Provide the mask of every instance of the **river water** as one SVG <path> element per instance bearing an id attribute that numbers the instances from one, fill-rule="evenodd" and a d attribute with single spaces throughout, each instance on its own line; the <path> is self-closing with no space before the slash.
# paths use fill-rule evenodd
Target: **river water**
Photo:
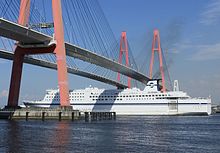
<path id="1" fill-rule="evenodd" d="M 72 152 L 100 152 L 104 153 L 123 152 L 138 152 L 136 153 L 144 152 L 155 153 L 166 152 L 170 153 L 174 152 L 177 153 L 181 152 L 212 153 L 220 153 L 220 115 L 215 115 L 211 116 L 199 116 L 201 117 L 189 116 L 122 116 L 124 117 L 117 116 L 116 120 L 107 120 L 87 122 L 83 120 L 74 122 L 68 121 L 30 121 L 26 121 L 22 120 L 14 121 L 0 120 L 0 152 L 14 153 L 45 152 L 53 153 Z"/>

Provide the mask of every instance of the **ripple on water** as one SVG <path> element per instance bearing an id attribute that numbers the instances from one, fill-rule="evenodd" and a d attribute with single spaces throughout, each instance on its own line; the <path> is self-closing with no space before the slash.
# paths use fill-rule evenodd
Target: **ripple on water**
<path id="1" fill-rule="evenodd" d="M 171 116 L 124 116 L 122 117 L 118 116 L 116 120 L 109 120 L 89 122 L 79 121 L 75 122 L 63 121 L 59 122 L 57 121 L 44 121 L 46 122 L 38 121 L 10 121 L 0 120 L 0 152 L 49 152 L 53 153 L 68 152 L 170 152 L 181 152 L 220 153 L 220 115 L 213 115 L 215 116 L 201 117 Z"/>

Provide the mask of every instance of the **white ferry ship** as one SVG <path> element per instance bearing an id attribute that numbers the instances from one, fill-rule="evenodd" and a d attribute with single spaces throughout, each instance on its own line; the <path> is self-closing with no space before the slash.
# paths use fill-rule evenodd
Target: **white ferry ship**
<path id="1" fill-rule="evenodd" d="M 107 90 L 95 88 L 91 87 L 80 90 L 72 90 L 69 92 L 70 102 L 73 108 L 79 110 L 83 112 L 115 112 L 119 115 L 211 115 L 211 98 L 192 98 L 184 92 L 178 90 L 178 81 L 174 87 L 174 91 L 161 92 L 159 88 L 159 80 L 153 80 L 148 82 L 148 83 L 144 90 L 141 90 L 137 88 L 125 89 L 121 89 Z M 60 105 L 59 102 L 59 90 L 47 90 L 44 99 L 39 101 L 24 101 L 24 105 L 27 107 L 52 107 Z"/>

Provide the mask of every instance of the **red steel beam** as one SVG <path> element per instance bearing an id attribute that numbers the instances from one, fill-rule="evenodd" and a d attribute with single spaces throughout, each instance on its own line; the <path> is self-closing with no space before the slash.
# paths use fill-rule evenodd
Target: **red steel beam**
<path id="1" fill-rule="evenodd" d="M 20 52 L 22 49 L 18 47 L 16 47 L 15 50 L 13 62 L 11 78 L 10 85 L 8 101 L 8 107 L 17 107 L 18 105 L 18 101 L 19 97 L 20 87 L 22 73 L 24 54 Z M 20 10 L 19 14 L 18 23 L 25 26 L 28 22 L 30 10 L 30 0 L 21 0 L 20 3 Z"/>
<path id="2" fill-rule="evenodd" d="M 128 49 L 128 45 L 127 40 L 126 33 L 124 30 L 121 34 L 120 45 L 119 60 L 120 65 L 122 62 L 122 57 L 124 52 L 125 52 L 126 60 L 126 66 L 129 67 L 129 62 Z M 132 78 L 128 77 L 128 88 L 132 87 L 131 86 L 131 79 Z M 120 74 L 119 72 L 117 78 L 118 82 L 120 82 Z"/>
<path id="3" fill-rule="evenodd" d="M 63 106 L 70 106 L 69 97 L 68 79 L 67 75 L 66 58 L 65 50 L 64 37 L 63 22 L 62 18 L 62 14 L 61 1 L 59 0 L 52 0 L 52 4 L 53 16 L 54 24 L 55 40 L 57 41 L 57 45 L 55 49 L 56 56 L 57 62 L 58 77 L 58 81 L 60 96 L 60 105 Z"/>
<path id="4" fill-rule="evenodd" d="M 157 30 L 158 29 L 154 30 L 153 38 L 152 49 L 152 54 L 150 64 L 150 79 L 152 79 L 153 68 L 154 60 L 154 53 L 157 51 L 159 55 L 159 61 L 160 71 L 162 79 L 162 87 L 161 91 L 164 92 L 166 92 L 165 82 L 164 71 L 163 66 L 162 53 L 160 41 L 159 31 Z"/>

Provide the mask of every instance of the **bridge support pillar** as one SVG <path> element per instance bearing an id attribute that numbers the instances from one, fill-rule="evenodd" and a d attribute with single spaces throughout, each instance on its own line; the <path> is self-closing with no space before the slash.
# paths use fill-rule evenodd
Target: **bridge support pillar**
<path id="1" fill-rule="evenodd" d="M 22 74 L 23 64 L 24 56 L 27 54 L 32 54 L 49 53 L 53 53 L 54 50 L 56 46 L 55 44 L 53 45 L 48 47 L 32 48 L 22 48 L 18 46 L 17 45 L 15 51 L 14 56 L 12 70 L 10 86 L 9 93 L 8 103 L 7 107 L 16 108 L 18 105 L 19 95 L 20 91 L 20 87 Z"/>
<path id="2" fill-rule="evenodd" d="M 57 41 L 57 45 L 55 49 L 56 56 L 57 62 L 58 77 L 58 81 L 60 96 L 60 105 L 63 106 L 70 106 L 69 97 L 68 79 L 67 75 L 66 56 L 64 40 L 64 34 L 63 25 L 62 14 L 61 1 L 59 0 L 52 0 L 53 17 L 54 23 L 55 40 Z"/>
<path id="3" fill-rule="evenodd" d="M 120 65 L 122 62 L 122 56 L 125 51 L 126 61 L 126 66 L 129 67 L 129 62 L 128 49 L 128 45 L 127 40 L 126 33 L 124 30 L 121 35 L 120 44 L 119 60 Z M 131 86 L 131 79 L 132 78 L 128 77 L 128 88 L 132 87 Z M 118 82 L 120 82 L 120 74 L 119 72 L 117 78 Z"/>
<path id="4" fill-rule="evenodd" d="M 18 102 L 20 89 L 21 78 L 22 74 L 23 64 L 24 54 L 21 53 L 21 49 L 17 47 L 15 50 L 13 63 L 12 70 L 10 86 L 9 92 L 8 103 L 8 107 L 14 107 L 14 108 L 18 106 Z"/>
<path id="5" fill-rule="evenodd" d="M 159 55 L 159 59 L 160 71 L 162 79 L 162 87 L 161 91 L 164 92 L 166 91 L 165 82 L 164 72 L 163 65 L 162 54 L 160 40 L 159 32 L 156 28 L 156 30 L 154 30 L 154 33 L 152 47 L 152 54 L 150 64 L 150 79 L 152 79 L 153 68 L 154 60 L 154 55 L 156 51 L 157 51 Z"/>
<path id="6" fill-rule="evenodd" d="M 17 47 L 16 47 L 14 55 L 12 70 L 10 86 L 9 92 L 8 103 L 7 107 L 17 107 L 18 105 L 18 101 L 19 97 L 20 87 L 22 72 L 24 55 L 25 54 L 21 53 L 21 49 Z M 20 10 L 19 14 L 18 23 L 22 25 L 26 25 L 28 22 L 30 10 L 30 0 L 21 0 L 20 3 Z"/>
<path id="7" fill-rule="evenodd" d="M 23 49 L 22 44 L 16 46 L 15 52 L 14 55 L 10 86 L 9 93 L 8 103 L 7 107 L 14 107 L 12 108 L 18 107 L 18 104 L 20 88 L 22 72 L 24 56 L 27 54 L 36 54 L 51 53 L 55 53 L 56 55 L 57 60 L 58 78 L 58 82 L 60 94 L 60 103 L 61 107 L 70 107 L 69 98 L 68 80 L 67 77 L 66 56 L 64 41 L 64 36 L 63 27 L 62 16 L 61 1 L 59 0 L 52 0 L 52 4 L 54 21 L 54 26 L 55 38 L 57 43 L 50 46 L 41 47 L 41 48 L 36 47 L 32 48 L 24 48 Z M 27 25 L 29 17 L 30 9 L 30 0 L 21 0 L 20 5 L 20 9 L 18 23 L 24 26 Z"/>

